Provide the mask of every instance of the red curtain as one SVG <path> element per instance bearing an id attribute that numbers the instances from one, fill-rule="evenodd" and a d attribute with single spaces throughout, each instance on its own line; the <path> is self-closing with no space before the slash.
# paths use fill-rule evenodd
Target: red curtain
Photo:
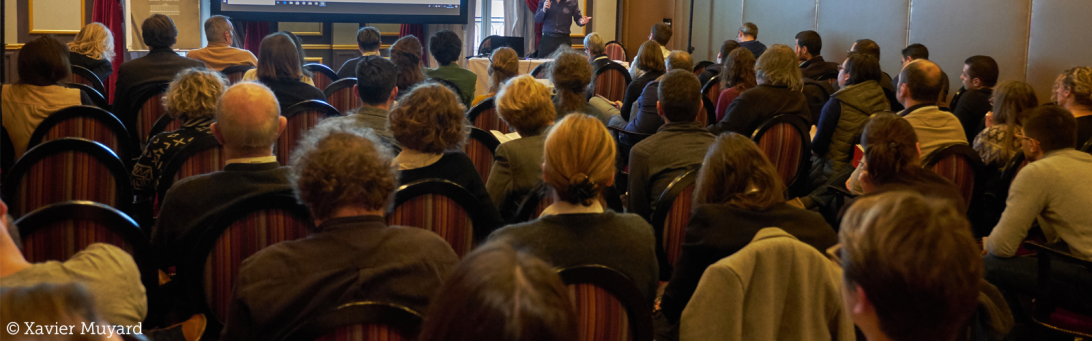
<path id="1" fill-rule="evenodd" d="M 537 48 L 542 35 L 543 23 L 535 23 L 535 29 L 534 46 Z M 525 0 L 526 3 L 532 15 L 537 12 L 538 8 L 538 1 L 534 0 Z"/>
<path id="2" fill-rule="evenodd" d="M 93 4 L 92 21 L 101 23 L 107 27 L 112 33 L 114 41 L 114 49 L 115 57 L 110 61 L 113 71 L 111 75 L 106 80 L 102 80 L 106 91 L 103 95 L 109 102 L 113 99 L 112 95 L 120 66 L 124 60 L 125 35 L 123 31 L 123 18 L 121 3 L 117 0 L 95 0 Z"/>
<path id="3" fill-rule="evenodd" d="M 259 55 L 259 49 L 261 40 L 266 36 L 270 34 L 270 22 L 255 22 L 251 21 L 249 22 L 245 22 L 245 35 L 243 44 L 243 48 L 252 52 L 255 56 Z"/>
<path id="4" fill-rule="evenodd" d="M 410 35 L 414 36 L 422 43 L 422 60 L 421 62 L 423 66 L 428 66 L 428 47 L 425 43 L 425 30 L 423 24 L 401 24 L 400 28 L 399 37 L 400 38 Z"/>

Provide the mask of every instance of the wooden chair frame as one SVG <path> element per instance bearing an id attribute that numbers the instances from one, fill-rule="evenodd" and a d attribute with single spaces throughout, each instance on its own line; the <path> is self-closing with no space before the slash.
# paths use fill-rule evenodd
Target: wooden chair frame
<path id="1" fill-rule="evenodd" d="M 810 128 L 810 124 L 802 119 L 793 115 L 784 114 L 773 117 L 762 124 L 755 130 L 752 139 L 758 145 L 768 130 L 779 124 L 788 123 L 792 125 L 800 136 L 801 139 L 799 163 L 797 171 L 790 182 L 785 183 L 786 190 L 788 191 L 790 197 L 795 197 L 806 194 L 806 189 L 808 174 L 811 167 Z"/>
<path id="2" fill-rule="evenodd" d="M 708 67 L 717 64 L 711 61 L 705 60 L 697 63 L 694 67 L 693 71 L 696 76 L 702 74 Z"/>
<path id="3" fill-rule="evenodd" d="M 320 121 L 328 118 L 341 116 L 338 110 L 323 100 L 304 100 L 287 108 L 282 114 L 286 119 L 291 120 L 294 116 L 307 111 L 318 111 L 322 113 L 322 117 Z M 283 165 L 287 165 L 291 153 L 283 153 L 279 148 L 281 139 L 287 138 L 288 129 L 293 127 L 287 127 L 285 131 L 278 138 L 278 143 L 275 144 L 275 154 L 279 162 Z M 299 141 L 288 141 L 296 144 Z M 299 136 L 303 136 L 306 132 L 299 134 Z"/>
<path id="4" fill-rule="evenodd" d="M 138 152 L 130 139 L 130 134 L 122 122 L 116 116 L 100 107 L 81 105 L 64 108 L 53 113 L 46 117 L 38 126 L 32 134 L 28 144 L 28 150 L 41 143 L 49 129 L 63 122 L 68 119 L 80 117 L 87 117 L 98 121 L 105 125 L 117 138 L 120 151 L 119 157 L 126 165 L 130 165 Z"/>
<path id="5" fill-rule="evenodd" d="M 143 144 L 139 142 L 145 137 L 139 136 L 140 132 L 137 126 L 140 111 L 146 102 L 156 96 L 161 96 L 166 93 L 169 87 L 169 82 L 162 82 L 156 86 L 151 87 L 135 96 L 135 100 L 127 112 L 128 117 L 119 117 L 125 124 L 131 135 L 134 142 L 143 148 Z M 119 108 L 113 108 L 117 111 L 120 111 Z M 159 116 L 153 119 L 158 120 Z M 166 114 L 166 110 L 164 110 L 164 115 Z M 151 138 L 149 136 L 145 138 Z"/>
<path id="6" fill-rule="evenodd" d="M 232 65 L 225 68 L 220 71 L 220 72 L 229 83 L 230 84 L 235 84 L 230 79 L 232 74 L 240 74 L 240 81 L 247 71 L 257 68 L 254 66 L 243 64 L 241 65 Z"/>
<path id="7" fill-rule="evenodd" d="M 87 94 L 94 106 L 104 109 L 109 109 L 110 105 L 102 92 L 96 90 L 91 86 L 85 84 L 75 83 L 69 83 L 65 86 L 69 88 L 80 89 L 83 93 Z"/>
<path id="8" fill-rule="evenodd" d="M 495 110 L 495 97 L 488 97 L 479 102 L 478 104 L 473 106 L 468 110 L 466 115 L 469 122 L 475 127 L 485 130 L 485 129 L 477 125 L 476 121 L 482 113 L 490 109 L 494 109 L 494 113 L 508 129 L 504 130 L 498 130 L 505 134 L 516 131 L 512 127 L 497 114 Z"/>
<path id="9" fill-rule="evenodd" d="M 73 75 L 77 75 L 91 82 L 90 87 L 102 95 L 105 95 L 105 88 L 103 80 L 91 71 L 85 67 L 77 65 L 71 65 L 71 72 Z M 83 84 L 81 83 L 74 83 L 77 84 Z"/>
<path id="10" fill-rule="evenodd" d="M 617 41 L 612 40 L 606 43 L 605 46 L 609 47 L 610 45 L 615 44 L 622 48 L 623 54 L 623 58 L 620 60 L 625 61 L 629 61 L 629 56 L 628 52 L 623 44 Z"/>
<path id="11" fill-rule="evenodd" d="M 670 274 L 674 264 L 668 260 L 665 244 L 669 242 L 665 235 L 666 229 L 665 223 L 668 216 L 675 201 L 685 188 L 696 183 L 701 164 L 696 164 L 689 167 L 683 173 L 676 176 L 660 196 L 656 206 L 652 208 L 651 219 L 657 241 L 656 248 L 657 257 L 660 262 L 660 267 L 661 279 L 665 278 L 670 279 Z M 682 240 L 675 240 L 681 244 Z M 680 227 L 685 230 L 685 226 Z"/>
<path id="12" fill-rule="evenodd" d="M 557 272 L 566 285 L 581 284 L 590 284 L 602 288 L 620 301 L 625 308 L 629 319 L 629 326 L 633 341 L 653 341 L 653 323 L 651 311 L 646 300 L 640 292 L 633 281 L 625 275 L 618 271 L 602 265 L 593 264 L 562 269 Z"/>
<path id="13" fill-rule="evenodd" d="M 283 340 L 288 341 L 313 341 L 331 332 L 344 327 L 363 324 L 382 324 L 390 327 L 407 339 L 415 339 L 420 332 L 423 319 L 419 313 L 407 307 L 390 303 L 365 301 L 344 304 L 330 311 L 316 317 L 292 329 Z"/>
<path id="14" fill-rule="evenodd" d="M 115 178 L 115 192 L 118 198 L 116 209 L 127 213 L 131 206 L 132 191 L 130 174 L 125 165 L 112 150 L 100 143 L 83 138 L 67 137 L 44 142 L 27 151 L 12 167 L 9 173 L 5 173 L 4 184 L 0 190 L 10 211 L 17 212 L 21 211 L 20 203 L 14 199 L 19 189 L 19 180 L 26 175 L 34 164 L 49 156 L 62 152 L 72 151 L 85 153 L 90 155 L 103 164 Z"/>
<path id="15" fill-rule="evenodd" d="M 707 125 L 717 124 L 716 115 L 716 101 L 713 98 L 718 98 L 720 94 L 710 94 L 711 91 L 715 88 L 719 88 L 719 83 L 720 81 L 719 76 L 713 76 L 706 84 L 702 86 L 702 99 L 707 118 L 706 126 Z M 710 95 L 714 96 L 710 99 Z M 719 89 L 723 91 L 725 89 Z"/>
<path id="16" fill-rule="evenodd" d="M 455 83 L 449 80 L 441 78 L 430 78 L 425 81 L 428 82 L 432 82 L 443 85 L 448 88 L 451 89 L 456 96 L 460 103 L 462 103 L 463 96 L 462 91 Z"/>
<path id="17" fill-rule="evenodd" d="M 156 186 L 156 192 L 161 201 L 167 192 L 173 185 L 175 176 L 180 170 L 184 163 L 193 156 L 209 149 L 216 148 L 221 146 L 220 142 L 213 135 L 196 138 L 189 143 L 164 165 Z"/>
<path id="18" fill-rule="evenodd" d="M 1056 258 L 1060 261 L 1080 265 L 1092 270 L 1092 262 L 1080 259 L 1070 254 L 1033 241 L 1026 241 L 1023 245 L 1030 250 L 1037 251 L 1038 267 L 1038 274 L 1036 284 L 1036 297 L 1033 310 L 1033 321 L 1043 327 L 1077 337 L 1092 338 L 1092 334 L 1079 331 L 1065 329 L 1049 324 L 1050 318 L 1059 304 L 1050 299 L 1052 288 L 1051 280 L 1052 276 L 1051 265 L 1051 259 Z"/>
<path id="19" fill-rule="evenodd" d="M 423 195 L 434 194 L 444 196 L 451 199 L 462 207 L 471 219 L 472 227 L 471 235 L 475 241 L 484 240 L 486 236 L 482 234 L 487 224 L 487 210 L 481 206 L 473 194 L 461 186 L 451 181 L 437 178 L 428 178 L 419 180 L 399 186 L 395 193 L 393 202 L 388 210 L 388 214 L 393 213 L 398 207 L 415 198 Z"/>
<path id="20" fill-rule="evenodd" d="M 972 185 L 971 197 L 965 198 L 965 205 L 969 207 L 973 199 L 979 196 L 984 189 L 982 187 L 982 174 L 985 167 L 979 154 L 970 145 L 959 143 L 955 143 L 941 147 L 929 155 L 924 158 L 922 163 L 924 168 L 931 169 L 941 160 L 953 155 L 959 155 L 968 159 L 974 173 L 974 179 Z M 1023 156 L 1022 151 L 1019 155 Z"/>
<path id="21" fill-rule="evenodd" d="M 327 66 L 323 64 L 319 63 L 308 63 L 303 65 L 303 69 L 304 68 L 314 73 L 320 73 L 328 77 L 331 81 L 331 83 L 340 80 L 340 78 L 334 70 Z"/>

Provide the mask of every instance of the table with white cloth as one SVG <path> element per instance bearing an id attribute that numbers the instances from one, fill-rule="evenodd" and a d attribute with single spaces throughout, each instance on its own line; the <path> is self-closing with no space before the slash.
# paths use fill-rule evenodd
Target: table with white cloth
<path id="1" fill-rule="evenodd" d="M 468 59 L 467 65 L 467 69 L 473 72 L 477 75 L 477 81 L 476 90 L 474 95 L 475 97 L 483 95 L 487 93 L 490 87 L 490 78 L 489 74 L 490 62 L 489 58 L 478 57 Z M 532 59 L 528 60 L 519 60 L 518 75 L 529 74 L 539 65 L 553 60 L 550 59 Z M 620 61 L 614 61 L 619 63 L 628 69 L 628 62 Z"/>

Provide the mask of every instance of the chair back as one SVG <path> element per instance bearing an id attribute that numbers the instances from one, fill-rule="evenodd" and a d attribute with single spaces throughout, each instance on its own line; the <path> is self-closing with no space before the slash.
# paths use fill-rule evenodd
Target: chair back
<path id="1" fill-rule="evenodd" d="M 513 219 L 512 224 L 530 221 L 538 218 L 546 208 L 555 202 L 555 198 L 552 190 L 549 185 L 544 182 L 539 182 L 524 198 L 520 204 Z"/>
<path id="2" fill-rule="evenodd" d="M 811 119 L 810 124 L 818 124 L 822 109 L 825 105 L 831 96 L 835 91 L 828 81 L 816 81 L 805 77 L 804 82 L 803 90 L 811 115 Z"/>
<path id="3" fill-rule="evenodd" d="M 1091 138 L 1083 144 L 1080 148 L 1081 151 L 1088 153 L 1092 153 L 1092 138 Z"/>
<path id="4" fill-rule="evenodd" d="M 1038 260 L 1037 275 L 1036 291 L 1033 303 L 1033 321 L 1037 324 L 1046 328 L 1073 336 L 1076 341 L 1085 338 L 1092 338 L 1092 313 L 1075 304 L 1058 300 L 1059 295 L 1051 293 L 1056 286 L 1056 281 L 1050 280 L 1057 271 L 1052 269 L 1051 264 L 1066 263 L 1092 271 L 1092 262 L 1078 258 L 1071 253 L 1031 241 L 1026 241 L 1022 245 L 1029 250 L 1036 251 Z"/>
<path id="5" fill-rule="evenodd" d="M 693 74 L 694 72 L 695 76 L 699 76 L 706 71 L 707 67 L 708 67 L 715 64 L 714 62 L 710 61 L 702 61 L 697 63 L 694 67 Z"/>
<path id="6" fill-rule="evenodd" d="M 223 169 L 225 159 L 222 150 L 222 146 L 213 135 L 195 138 L 166 163 L 157 182 L 156 187 L 158 202 L 162 202 L 168 189 L 176 182 L 187 177 L 214 172 Z"/>
<path id="7" fill-rule="evenodd" d="M 353 92 L 353 87 L 358 84 L 356 78 L 345 78 L 333 82 L 325 88 L 324 93 L 328 103 L 334 107 L 340 113 L 347 114 L 352 110 L 360 107 L 362 103 L 357 92 Z"/>
<path id="8" fill-rule="evenodd" d="M 134 158 L 137 152 L 130 139 L 124 124 L 111 113 L 97 107 L 81 105 L 64 108 L 51 114 L 40 123 L 31 136 L 27 148 L 32 148 L 42 142 L 65 137 L 74 137 L 83 138 L 100 143 L 114 151 L 123 162 L 128 163 Z"/>
<path id="9" fill-rule="evenodd" d="M 5 174 L 4 186 L 0 190 L 12 216 L 19 217 L 34 210 L 53 203 L 76 200 L 85 200 L 100 203 L 126 212 L 132 200 L 132 190 L 128 169 L 112 150 L 100 143 L 81 138 L 68 137 L 56 139 L 42 143 L 28 151 L 13 165 L 10 173 Z"/>
<path id="10" fill-rule="evenodd" d="M 165 109 L 162 104 L 163 95 L 168 89 L 169 83 L 165 82 L 158 86 L 152 87 L 137 96 L 136 106 L 128 112 L 135 113 L 135 116 L 130 118 L 122 118 L 133 137 L 134 141 L 137 141 L 142 149 L 146 146 L 150 138 L 149 134 L 154 123 L 165 114 Z"/>
<path id="11" fill-rule="evenodd" d="M 484 208 L 480 207 L 476 198 L 467 190 L 451 181 L 433 178 L 420 180 L 400 186 L 395 194 L 394 206 L 388 212 L 387 221 L 388 225 L 411 226 L 425 229 L 436 233 L 451 245 L 454 251 L 460 258 L 474 248 L 475 226 L 484 226 L 486 217 Z"/>
<path id="12" fill-rule="evenodd" d="M 585 341 L 651 341 L 653 337 L 653 324 L 651 311 L 646 300 L 631 279 L 616 270 L 600 265 L 584 265 L 560 270 L 559 274 L 563 282 L 568 286 L 571 298 L 577 311 L 578 321 L 578 340 Z"/>
<path id="13" fill-rule="evenodd" d="M 488 57 L 494 49 L 492 47 L 492 38 L 500 36 L 492 35 L 485 38 L 480 42 L 477 55 L 479 56 L 488 58 Z"/>
<path id="14" fill-rule="evenodd" d="M 965 205 L 969 206 L 976 193 L 976 182 L 984 166 L 978 153 L 969 145 L 960 143 L 941 147 L 923 160 L 924 167 L 930 169 L 937 174 L 955 183 L 963 197 Z"/>
<path id="15" fill-rule="evenodd" d="M 75 83 L 68 83 L 66 87 L 75 89 L 79 89 L 88 96 L 94 106 L 104 109 L 109 109 L 110 107 L 108 102 L 102 92 L 96 90 L 91 86 L 85 84 Z"/>
<path id="16" fill-rule="evenodd" d="M 606 44 L 606 53 L 611 60 L 618 61 L 629 61 L 627 53 L 624 47 L 620 42 L 616 41 L 611 41 Z"/>
<path id="17" fill-rule="evenodd" d="M 298 142 L 299 139 L 322 120 L 331 117 L 336 117 L 340 115 L 336 109 L 324 101 L 318 100 L 307 100 L 290 106 L 282 115 L 286 117 L 288 122 L 285 130 L 278 138 L 274 148 L 274 152 L 279 163 L 283 166 L 287 166 L 291 155 Z"/>
<path id="18" fill-rule="evenodd" d="M 229 85 L 235 84 L 241 81 L 246 72 L 252 69 L 255 69 L 255 67 L 250 65 L 233 65 L 227 67 L 220 71 L 224 76 L 227 80 Z"/>
<path id="19" fill-rule="evenodd" d="M 161 133 L 166 132 L 172 132 L 181 128 L 184 122 L 180 119 L 176 119 L 168 115 L 164 115 L 158 119 L 149 132 L 149 136 L 152 137 Z"/>
<path id="20" fill-rule="evenodd" d="M 303 66 L 304 68 L 312 73 L 312 79 L 315 87 L 319 89 L 325 89 L 340 79 L 336 72 L 326 65 L 319 63 L 308 63 Z M 328 94 L 326 98 L 329 98 Z"/>
<path id="21" fill-rule="evenodd" d="M 657 247 L 658 257 L 666 268 L 661 266 L 661 278 L 665 278 L 664 274 L 670 274 L 670 270 L 674 265 L 681 252 L 681 248 L 685 235 L 685 230 L 691 216 L 693 206 L 692 199 L 700 164 L 689 167 L 684 173 L 675 177 L 662 194 L 652 212 L 651 217 L 655 234 L 659 240 Z"/>
<path id="22" fill-rule="evenodd" d="M 548 79 L 550 75 L 549 69 L 552 65 L 552 62 L 543 62 L 535 67 L 531 72 L 531 75 L 536 79 Z"/>
<path id="23" fill-rule="evenodd" d="M 467 113 L 467 117 L 474 127 L 478 128 L 487 132 L 494 130 L 507 134 L 515 131 L 496 113 L 495 102 L 495 97 L 490 97 L 483 100 L 471 108 Z"/>
<path id="24" fill-rule="evenodd" d="M 76 65 L 71 65 L 72 83 L 85 85 L 89 86 L 100 94 L 105 94 L 105 89 L 103 81 L 98 76 L 88 69 L 82 66 Z"/>
<path id="25" fill-rule="evenodd" d="M 703 127 L 716 122 L 716 104 L 723 89 L 720 83 L 719 76 L 714 76 L 703 86 L 702 91 L 703 98 L 702 100 L 706 117 L 699 116 L 698 121 L 703 123 Z"/>
<path id="26" fill-rule="evenodd" d="M 472 126 L 470 135 L 468 140 L 464 146 L 464 151 L 471 160 L 483 181 L 487 182 L 495 157 L 495 153 L 500 143 L 492 133 L 473 127 Z"/>
<path id="27" fill-rule="evenodd" d="M 15 162 L 13 144 L 7 132 L 6 128 L 0 127 L 0 178 L 7 174 Z"/>
<path id="28" fill-rule="evenodd" d="M 430 78 L 425 81 L 428 82 L 432 82 L 437 83 L 443 85 L 449 89 L 455 94 L 457 99 L 461 102 L 463 98 L 462 90 L 453 82 L 449 80 L 441 78 Z"/>
<path id="29" fill-rule="evenodd" d="M 318 316 L 293 329 L 283 341 L 393 341 L 414 340 L 419 333 L 423 320 L 420 314 L 406 307 L 394 304 L 368 301 L 369 302 L 355 302 L 342 305 L 330 311 Z"/>
<path id="30" fill-rule="evenodd" d="M 594 94 L 604 97 L 611 101 L 621 101 L 625 98 L 625 93 L 629 84 L 632 80 L 628 71 L 621 64 L 615 63 L 609 63 L 596 70 L 593 79 L 592 85 Z"/>
<path id="31" fill-rule="evenodd" d="M 807 173 L 810 169 L 810 124 L 797 116 L 785 114 L 776 116 L 762 124 L 755 132 L 752 139 L 764 153 L 775 167 L 790 195 L 802 194 L 802 187 L 806 183 Z"/>

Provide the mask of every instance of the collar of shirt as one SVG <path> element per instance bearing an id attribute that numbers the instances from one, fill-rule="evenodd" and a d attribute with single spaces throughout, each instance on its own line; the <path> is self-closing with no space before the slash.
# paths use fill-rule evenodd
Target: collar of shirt
<path id="1" fill-rule="evenodd" d="M 937 105 L 934 103 L 922 103 L 910 107 L 903 110 L 903 111 L 897 114 L 904 117 L 911 114 L 916 111 L 932 107 L 933 108 L 937 108 Z"/>
<path id="2" fill-rule="evenodd" d="M 236 163 L 254 164 L 265 163 L 277 162 L 276 156 L 271 155 L 269 156 L 246 158 L 232 159 L 226 160 L 225 165 Z"/>
<path id="3" fill-rule="evenodd" d="M 694 121 L 687 122 L 676 122 L 668 123 L 663 125 L 658 128 L 657 132 L 670 131 L 679 131 L 684 132 L 688 131 L 709 132 L 705 128 L 700 122 Z"/>
<path id="4" fill-rule="evenodd" d="M 314 230 L 321 233 L 324 232 L 329 232 L 351 228 L 382 228 L 387 227 L 385 220 L 382 216 L 368 215 L 362 216 L 340 217 L 326 220 Z"/>
<path id="5" fill-rule="evenodd" d="M 397 166 L 399 170 L 407 170 L 425 167 L 435 163 L 442 158 L 443 154 L 426 153 L 417 151 L 411 149 L 405 148 L 392 160 L 392 165 Z"/>
<path id="6" fill-rule="evenodd" d="M 365 52 L 361 55 L 364 56 L 378 56 L 380 55 L 379 51 L 368 51 L 370 52 Z"/>
<path id="7" fill-rule="evenodd" d="M 598 200 L 593 200 L 592 205 L 588 206 L 574 204 L 561 200 L 559 200 L 548 206 L 540 215 L 544 216 L 549 215 L 572 214 L 603 213 L 604 209 Z"/>
<path id="8" fill-rule="evenodd" d="M 600 54 L 602 55 L 598 55 L 592 60 L 595 61 L 596 61 L 604 59 L 608 59 L 610 57 L 605 54 Z"/>
<path id="9" fill-rule="evenodd" d="M 375 107 L 365 105 L 358 108 L 354 113 L 360 115 L 366 115 L 387 118 L 390 111 Z"/>

